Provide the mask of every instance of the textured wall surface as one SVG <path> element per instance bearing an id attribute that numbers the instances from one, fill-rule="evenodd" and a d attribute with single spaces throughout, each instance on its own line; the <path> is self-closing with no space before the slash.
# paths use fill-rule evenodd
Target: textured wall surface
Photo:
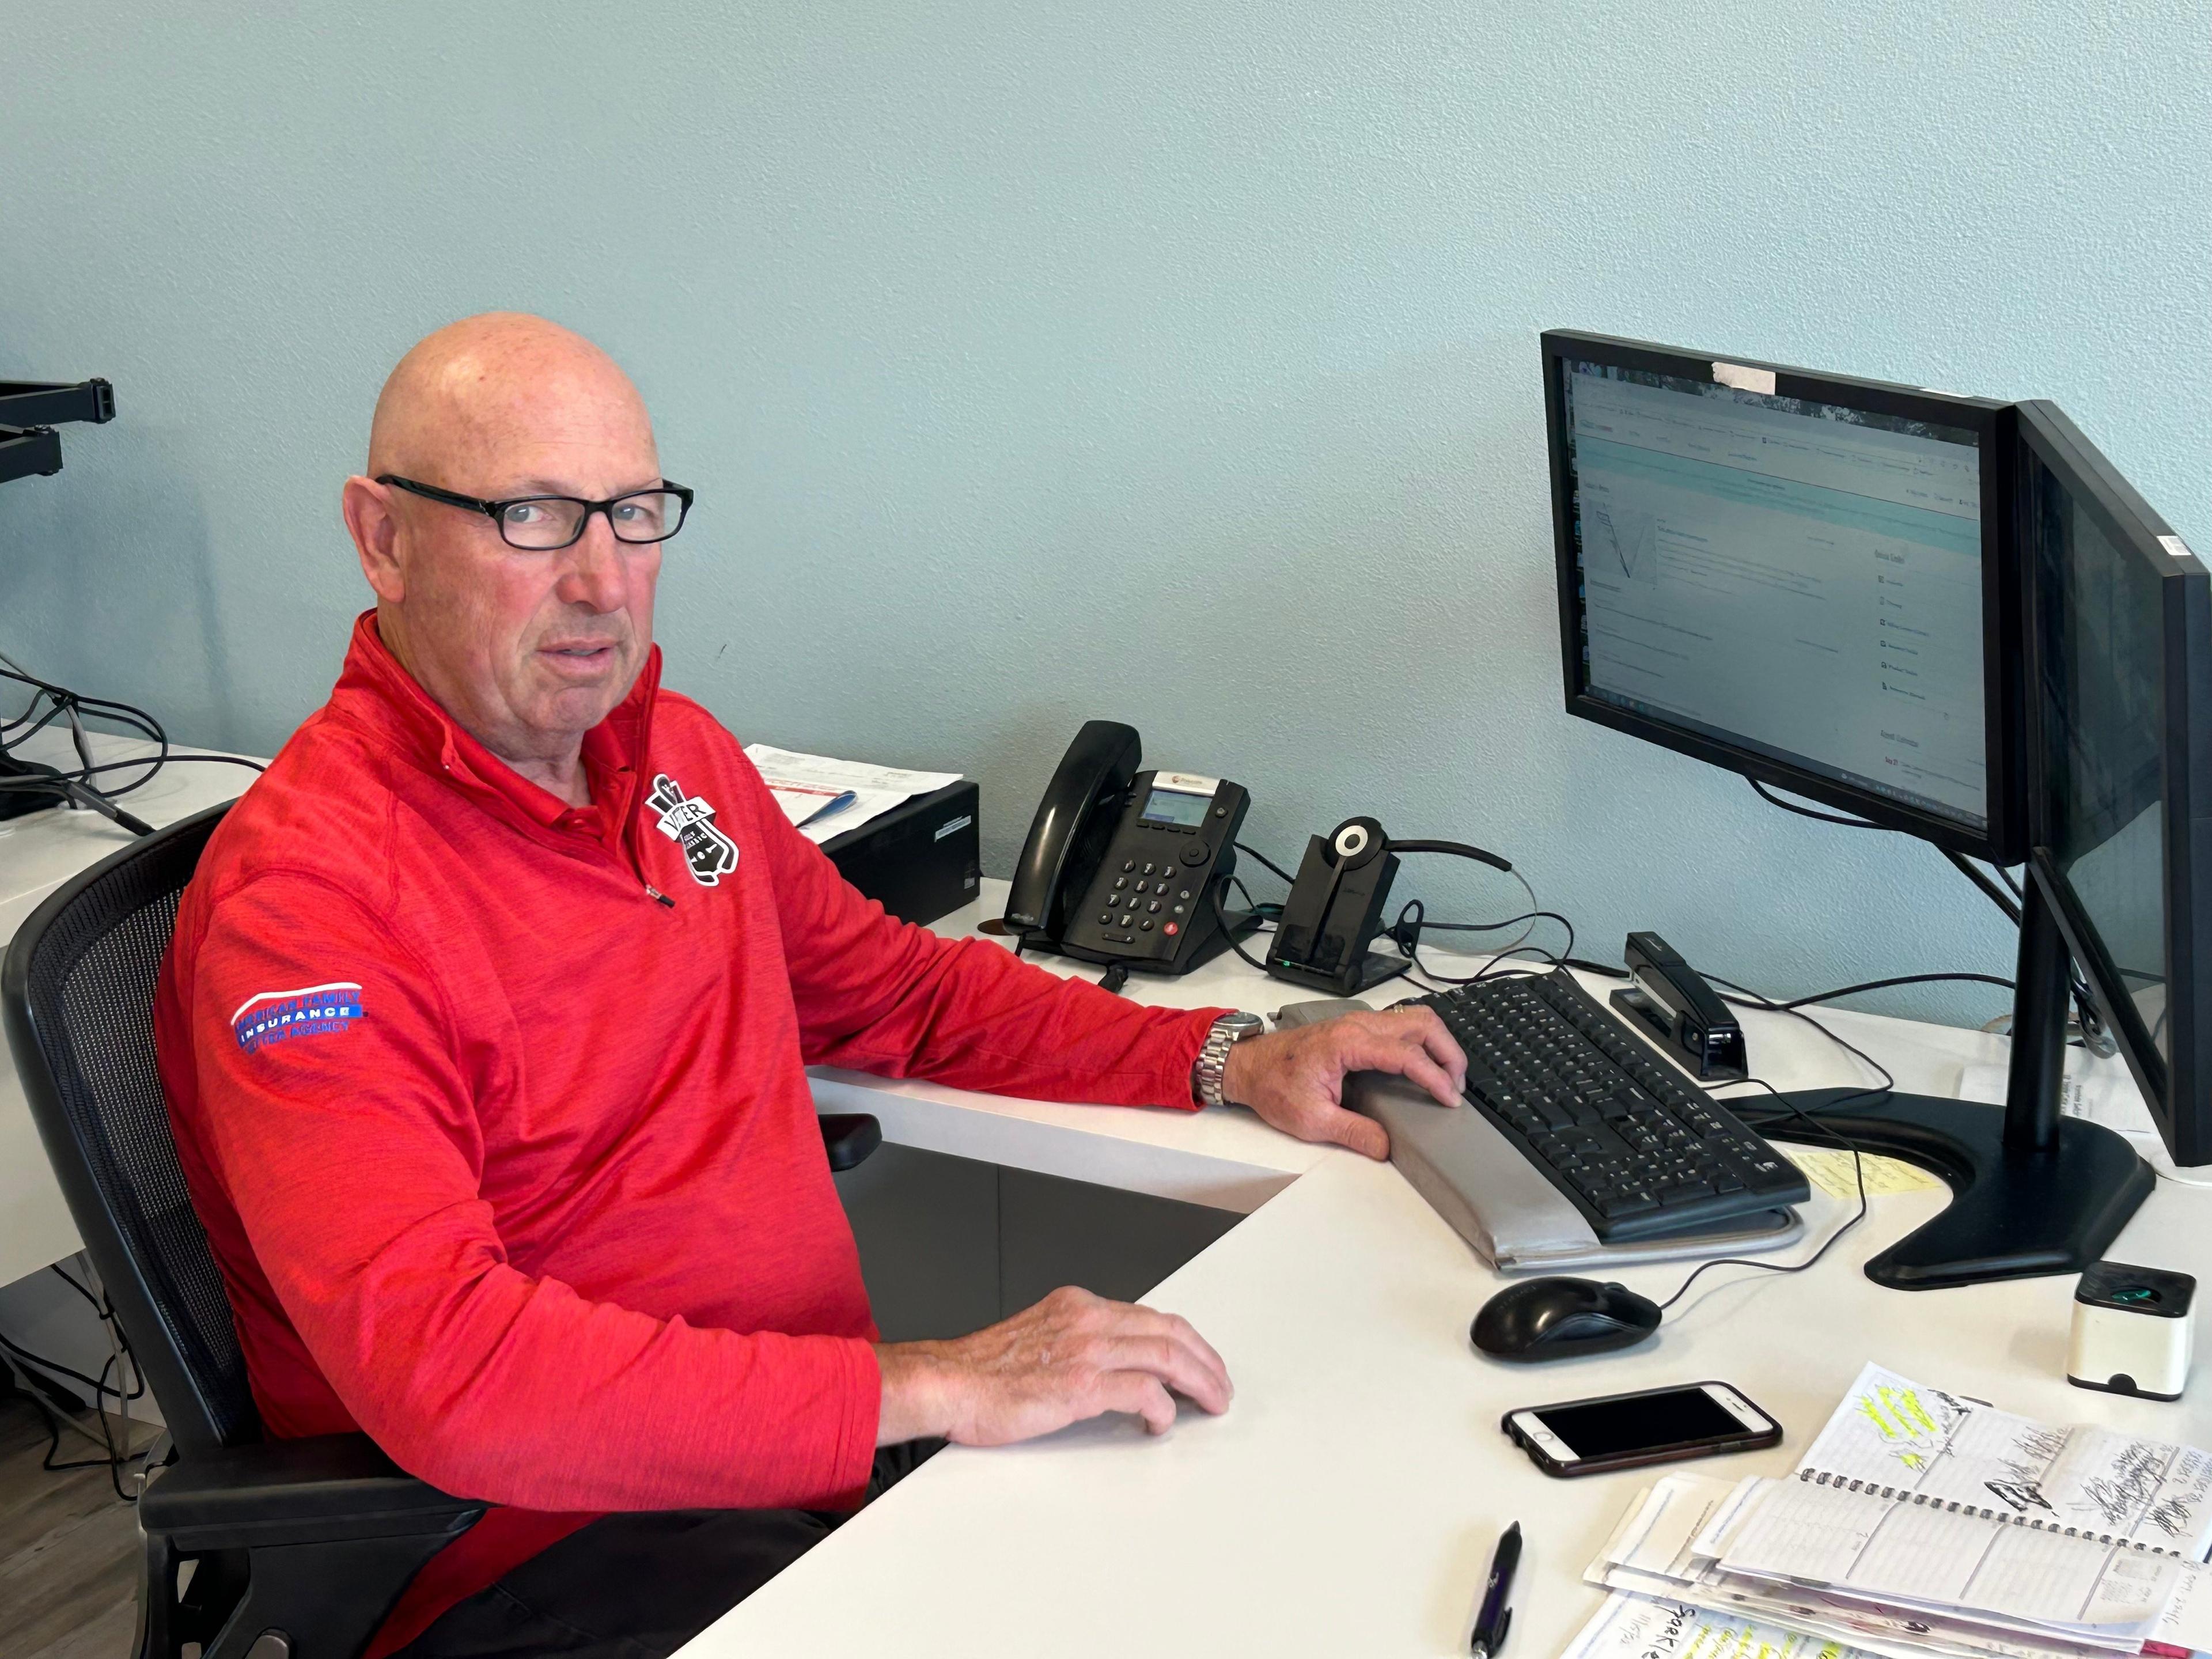
<path id="1" fill-rule="evenodd" d="M 383 373 L 410 341 L 448 318 L 494 306 L 537 309 L 592 334 L 630 368 L 656 411 L 667 473 L 699 489 L 702 507 L 665 563 L 661 619 L 672 678 L 747 738 L 966 771 L 983 783 L 988 866 L 1003 873 L 1060 749 L 1087 715 L 1136 723 L 1155 762 L 1234 775 L 1255 793 L 1249 838 L 1288 860 L 1308 833 L 1365 809 L 1401 835 L 1459 835 L 1504 850 L 1607 957 L 1628 927 L 1656 927 L 1711 968 L 1780 992 L 1908 970 L 2009 969 L 2008 929 L 1925 847 L 1793 820 L 1757 803 L 1739 780 L 1569 719 L 1560 710 L 1535 333 L 1572 325 L 1992 395 L 2055 397 L 2200 546 L 2212 428 L 2212 31 L 2191 3 L 1509 4 L 729 5 L 162 6 L 15 8 L 0 48 L 0 378 L 111 377 L 122 417 L 65 433 L 66 471 L 0 489 L 0 647 L 65 681 L 154 706 L 184 738 L 269 750 L 323 696 L 365 591 L 336 514 Z M 1519 896 L 1494 875 L 1420 867 L 1403 881 L 1438 917 L 1504 915 Z M 1970 989 L 1893 996 L 1878 1006 L 1978 1022 L 2002 1000 Z"/>

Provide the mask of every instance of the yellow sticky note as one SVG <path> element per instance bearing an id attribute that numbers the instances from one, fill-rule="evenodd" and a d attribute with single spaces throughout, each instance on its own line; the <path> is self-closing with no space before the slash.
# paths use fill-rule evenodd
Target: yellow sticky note
<path id="1" fill-rule="evenodd" d="M 1842 1149 L 1790 1145 L 1781 1148 L 1785 1155 L 1803 1171 L 1813 1186 L 1835 1198 L 1856 1201 L 1858 1188 L 1854 1171 L 1854 1153 Z M 1881 1194 L 1943 1188 L 1946 1183 L 1938 1176 L 1916 1165 L 1888 1156 L 1861 1155 L 1866 1191 L 1869 1197 Z"/>

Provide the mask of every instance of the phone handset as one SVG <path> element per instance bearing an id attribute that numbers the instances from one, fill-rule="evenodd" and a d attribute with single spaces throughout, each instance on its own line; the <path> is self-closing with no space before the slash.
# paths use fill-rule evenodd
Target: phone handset
<path id="1" fill-rule="evenodd" d="M 1139 735 L 1133 727 L 1117 722 L 1094 719 L 1084 724 L 1061 760 L 1036 813 L 1017 865 L 1004 917 L 1008 930 L 1016 936 L 1018 948 L 1057 949 L 1066 933 L 1072 906 L 1082 896 L 1105 850 L 1135 777 L 1142 753 Z"/>

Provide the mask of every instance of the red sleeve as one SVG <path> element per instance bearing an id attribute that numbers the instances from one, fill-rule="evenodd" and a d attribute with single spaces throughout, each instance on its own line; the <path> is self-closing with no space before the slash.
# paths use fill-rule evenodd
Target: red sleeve
<path id="1" fill-rule="evenodd" d="M 805 1060 L 893 1076 L 918 1076 L 982 1091 L 1065 1101 L 1191 1109 L 1190 1070 L 1218 1008 L 1191 1011 L 1147 1009 L 1080 980 L 1068 979 L 1028 963 L 991 940 L 951 940 L 894 919 L 844 881 L 828 856 L 792 827 L 754 775 L 758 831 L 773 866 L 776 899 Z"/>
<path id="2" fill-rule="evenodd" d="M 483 1150 L 465 1051 L 432 974 L 362 904 L 308 876 L 267 875 L 218 904 L 196 965 L 192 1021 L 196 1067 L 212 1151 L 259 1263 L 304 1343 L 349 1413 L 402 1468 L 453 1493 L 544 1510 L 825 1505 L 864 1486 L 872 1459 L 881 1384 L 871 1346 L 862 1340 L 733 1332 L 647 1316 L 512 1267 L 478 1184 Z M 313 992 L 304 1023 L 261 1029 Z"/>

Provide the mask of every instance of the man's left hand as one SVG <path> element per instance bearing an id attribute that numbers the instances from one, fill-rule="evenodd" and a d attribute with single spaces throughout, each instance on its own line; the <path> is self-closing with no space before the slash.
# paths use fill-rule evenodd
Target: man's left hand
<path id="1" fill-rule="evenodd" d="M 1460 1103 L 1468 1063 L 1461 1047 L 1432 1009 L 1419 1007 L 1382 1012 L 1358 1012 L 1238 1042 L 1229 1049 L 1224 1073 L 1224 1099 L 1247 1106 L 1268 1124 L 1304 1140 L 1341 1145 L 1379 1160 L 1389 1156 L 1389 1137 L 1380 1123 L 1343 1109 L 1343 1079 L 1352 1071 L 1373 1070 L 1405 1076 L 1447 1107 Z"/>

